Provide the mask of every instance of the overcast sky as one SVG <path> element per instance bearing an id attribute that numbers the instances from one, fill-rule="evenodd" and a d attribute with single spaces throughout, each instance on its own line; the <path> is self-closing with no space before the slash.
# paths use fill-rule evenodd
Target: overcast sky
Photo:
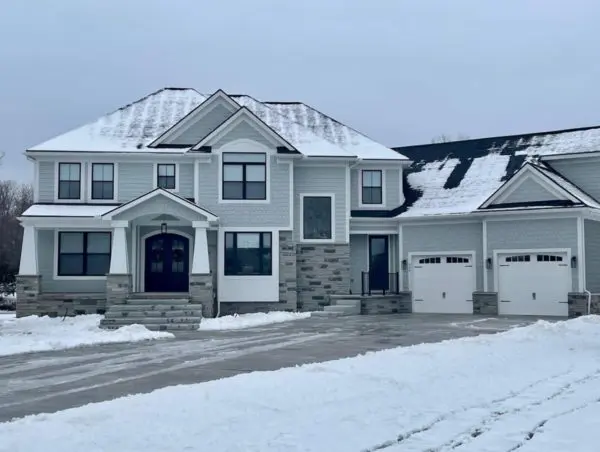
<path id="1" fill-rule="evenodd" d="M 263 100 L 301 100 L 389 146 L 422 143 L 441 133 L 477 137 L 539 131 L 600 124 L 600 2 L 596 0 L 297 0 L 3 0 L 0 17 L 0 151 L 7 153 L 0 168 L 0 179 L 30 180 L 31 170 L 22 153 L 28 147 L 79 126 L 163 86 L 193 87 L 207 94 L 219 88 L 231 93 L 247 93 Z"/>

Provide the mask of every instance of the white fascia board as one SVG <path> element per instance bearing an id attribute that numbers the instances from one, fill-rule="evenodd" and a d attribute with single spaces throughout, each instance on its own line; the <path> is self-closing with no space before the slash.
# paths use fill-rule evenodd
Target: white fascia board
<path id="1" fill-rule="evenodd" d="M 540 159 L 542 161 L 569 160 L 580 159 L 600 159 L 600 151 L 592 151 L 590 152 L 581 153 L 561 154 L 557 154 L 541 156 Z"/>

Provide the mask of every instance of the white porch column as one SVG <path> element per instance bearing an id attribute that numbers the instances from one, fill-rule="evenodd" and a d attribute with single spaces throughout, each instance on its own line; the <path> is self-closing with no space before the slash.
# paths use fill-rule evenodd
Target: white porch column
<path id="1" fill-rule="evenodd" d="M 23 225 L 24 230 L 23 235 L 21 254 L 20 260 L 19 275 L 33 276 L 38 274 L 38 258 L 37 251 L 36 228 L 30 225 Z"/>
<path id="2" fill-rule="evenodd" d="M 128 221 L 113 221 L 111 224 L 113 228 L 111 254 L 110 267 L 109 274 L 129 274 L 128 249 L 127 244 L 126 229 L 128 225 Z"/>
<path id="3" fill-rule="evenodd" d="M 204 221 L 194 221 L 192 224 L 195 230 L 194 245 L 192 269 L 191 274 L 210 274 L 210 268 L 208 251 L 207 232 L 208 222 Z"/>

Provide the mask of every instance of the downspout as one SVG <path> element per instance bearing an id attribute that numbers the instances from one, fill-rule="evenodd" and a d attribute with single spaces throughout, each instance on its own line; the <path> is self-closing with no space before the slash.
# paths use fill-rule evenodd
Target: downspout
<path id="1" fill-rule="evenodd" d="M 591 313 L 591 293 L 589 290 L 585 289 L 584 291 L 587 295 L 588 296 L 587 303 L 587 315 L 590 315 Z"/>

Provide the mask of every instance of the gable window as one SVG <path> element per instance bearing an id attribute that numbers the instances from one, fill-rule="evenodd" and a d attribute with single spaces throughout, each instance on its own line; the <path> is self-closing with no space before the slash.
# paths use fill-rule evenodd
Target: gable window
<path id="1" fill-rule="evenodd" d="M 58 180 L 58 199 L 65 200 L 79 200 L 81 197 L 81 163 L 59 163 Z"/>
<path id="2" fill-rule="evenodd" d="M 255 275 L 272 275 L 272 236 L 270 232 L 225 232 L 225 261 L 224 274 L 228 276 Z"/>
<path id="3" fill-rule="evenodd" d="M 109 271 L 110 265 L 111 243 L 111 232 L 58 232 L 58 249 L 57 276 L 105 276 Z"/>
<path id="4" fill-rule="evenodd" d="M 110 163 L 92 163 L 92 181 L 91 196 L 92 200 L 110 200 L 114 199 L 114 164 Z"/>
<path id="5" fill-rule="evenodd" d="M 305 240 L 333 240 L 333 195 L 304 195 L 302 198 L 302 238 Z"/>
<path id="6" fill-rule="evenodd" d="M 362 170 L 361 175 L 362 175 L 361 198 L 362 204 L 375 205 L 379 205 L 383 204 L 383 193 L 382 189 L 383 183 L 382 181 L 383 175 L 381 170 Z"/>
<path id="7" fill-rule="evenodd" d="M 262 153 L 222 153 L 223 164 L 222 173 L 222 200 L 266 200 L 266 154 Z"/>
<path id="8" fill-rule="evenodd" d="M 157 187 L 167 190 L 176 190 L 176 164 L 157 164 Z"/>

